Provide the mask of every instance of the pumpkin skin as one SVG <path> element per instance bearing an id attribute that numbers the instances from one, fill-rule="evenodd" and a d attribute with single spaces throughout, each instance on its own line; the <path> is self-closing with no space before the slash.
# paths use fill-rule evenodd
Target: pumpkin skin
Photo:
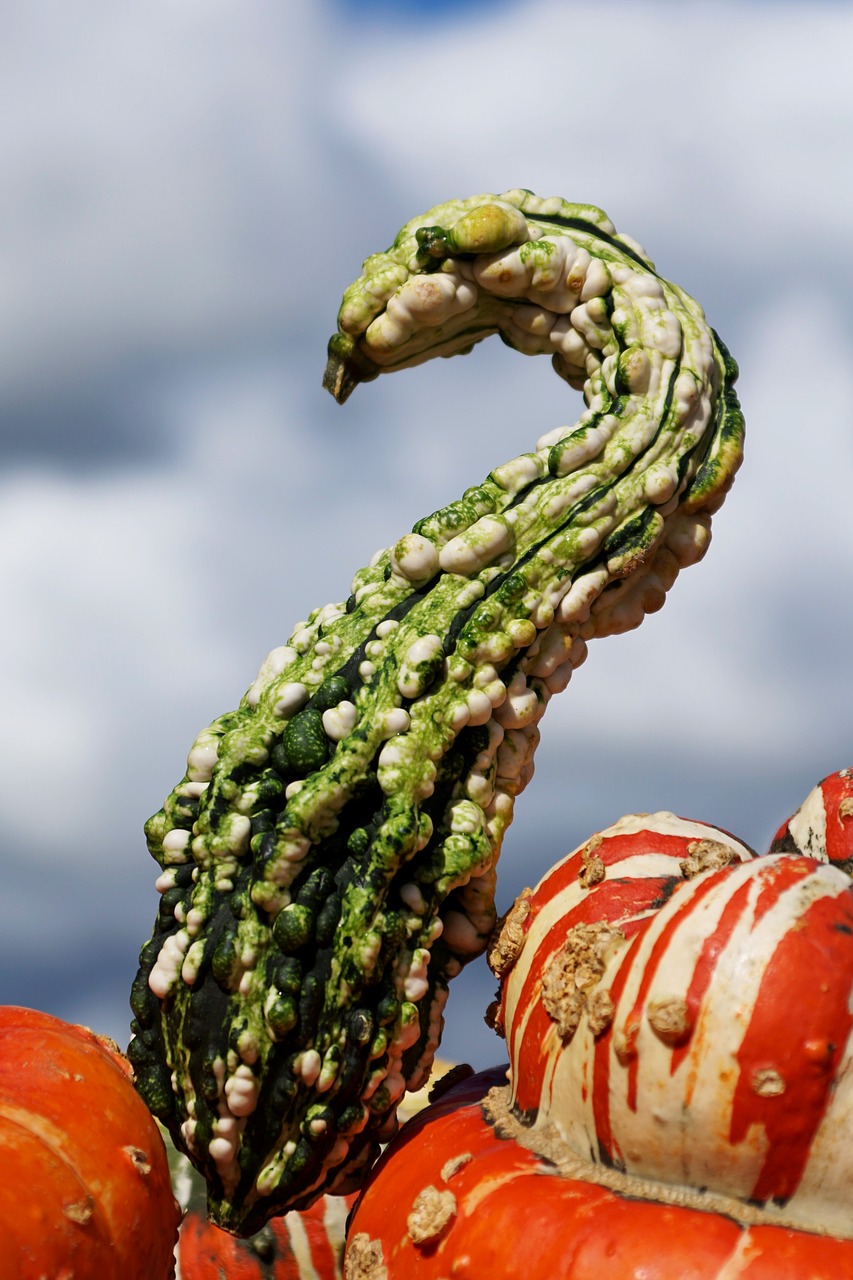
<path id="1" fill-rule="evenodd" d="M 850 1234 L 849 1186 L 853 1180 L 853 1153 L 848 1138 L 853 1120 L 853 1081 L 849 1067 L 853 1050 L 853 882 L 840 868 L 797 856 L 771 855 L 701 875 L 686 883 L 608 961 L 593 994 L 608 997 L 612 1013 L 608 1025 L 594 1028 L 585 1009 L 572 1036 L 561 1037 L 554 1022 L 545 1037 L 547 1052 L 536 1125 L 554 1123 L 569 1149 L 583 1158 L 666 1184 L 705 1188 L 743 1201 L 778 1202 L 798 1227 Z"/>
<path id="2" fill-rule="evenodd" d="M 522 905 L 522 922 L 503 973 L 502 1008 L 510 1054 L 514 1111 L 538 1127 L 554 1124 L 567 1149 L 583 1159 L 668 1185 L 702 1188 L 743 1201 L 782 1204 L 793 1226 L 850 1235 L 849 1186 L 853 1178 L 853 1153 L 844 1137 L 853 1122 L 853 1014 L 853 881 L 839 866 L 795 855 L 773 854 L 684 877 L 679 873 L 648 909 L 660 862 L 674 856 L 690 825 L 669 815 L 641 815 L 619 822 L 595 839 L 598 873 L 586 888 L 579 881 L 577 852 L 553 869 Z M 731 838 L 719 831 L 704 847 L 720 863 Z"/>
<path id="3" fill-rule="evenodd" d="M 44 1013 L 18 1007 L 0 1007 L 0 1238 L 4 1244 L 0 1272 L 4 1279 L 104 1280 L 111 1275 L 126 1280 L 164 1280 L 172 1274 L 172 1253 L 181 1214 L 171 1188 L 167 1156 L 155 1123 L 132 1085 L 130 1068 L 111 1042 L 80 1026 L 72 1025 Z"/>
<path id="4" fill-rule="evenodd" d="M 627 815 L 584 843 L 549 870 L 533 891 L 525 891 L 503 919 L 503 927 L 489 953 L 490 965 L 502 983 L 494 1016 L 500 1033 L 506 1036 L 511 1060 L 513 1105 L 518 1111 L 538 1111 L 542 1101 L 543 1078 L 553 1047 L 555 1028 L 540 998 L 542 977 L 574 928 L 604 922 L 619 929 L 627 939 L 640 932 L 686 879 L 681 865 L 692 859 L 692 865 L 724 865 L 729 861 L 744 861 L 754 857 L 753 850 L 727 832 L 704 823 L 683 819 L 667 811 L 654 814 Z"/>
<path id="5" fill-rule="evenodd" d="M 838 865 L 849 873 L 853 873 L 853 769 L 846 768 L 829 775 L 816 785 L 793 815 L 779 828 L 770 847 L 772 852 L 796 852 Z"/>
<path id="6" fill-rule="evenodd" d="M 181 1228 L 177 1254 L 179 1280 L 341 1280 L 345 1223 L 348 1209 L 355 1197 L 341 1198 L 328 1196 L 317 1202 L 308 1210 L 271 1219 L 261 1231 L 248 1238 L 238 1238 L 213 1225 L 204 1213 L 188 1210 Z"/>
<path id="7" fill-rule="evenodd" d="M 237 1237 L 209 1222 L 206 1206 L 206 1186 L 201 1176 L 166 1136 L 166 1143 L 174 1188 L 184 1211 L 175 1253 L 177 1280 L 341 1280 L 346 1219 L 356 1196 L 324 1196 L 307 1210 L 272 1219 L 257 1233 L 249 1237 Z"/>
<path id="8" fill-rule="evenodd" d="M 471 1077 L 405 1126 L 378 1162 L 354 1211 L 348 1239 L 345 1280 L 515 1280 L 520 1273 L 556 1280 L 788 1280 L 793 1277 L 830 1280 L 853 1273 L 853 1243 L 773 1225 L 742 1226 L 729 1216 L 627 1196 L 588 1181 L 558 1175 L 551 1166 L 485 1119 L 480 1098 L 506 1078 L 504 1067 Z M 428 1187 L 452 1193 L 456 1207 L 438 1233 L 416 1244 L 407 1222 L 418 1197 Z"/>

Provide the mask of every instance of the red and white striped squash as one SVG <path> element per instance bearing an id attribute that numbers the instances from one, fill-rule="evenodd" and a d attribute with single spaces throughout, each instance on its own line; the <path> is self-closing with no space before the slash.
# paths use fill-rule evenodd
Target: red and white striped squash
<path id="1" fill-rule="evenodd" d="M 685 876 L 706 867 L 753 858 L 753 850 L 725 831 L 666 812 L 627 816 L 585 842 L 548 871 L 534 891 L 524 891 L 507 915 L 488 958 L 502 984 L 494 1016 L 498 1030 L 507 1037 L 512 1069 L 513 1104 L 517 1110 L 537 1112 L 547 1101 L 542 1092 L 553 1088 L 548 1065 L 561 1038 L 541 998 L 543 977 L 574 933 L 601 924 L 618 929 L 627 940 L 643 929 L 685 880 Z"/>
<path id="2" fill-rule="evenodd" d="M 258 1233 L 246 1238 L 236 1237 L 211 1224 L 203 1207 L 189 1208 L 182 1223 L 176 1254 L 175 1280 L 250 1280 L 341 1280 L 346 1219 L 354 1197 L 342 1198 L 327 1195 L 306 1210 L 271 1219 Z"/>
<path id="3" fill-rule="evenodd" d="M 806 1229 L 852 1233 L 853 1133 L 853 895 L 850 878 L 839 868 L 802 857 L 776 854 L 702 874 L 683 884 L 630 938 L 611 941 L 600 974 L 594 974 L 574 1034 L 560 1035 L 558 1019 L 547 1031 L 537 1125 L 554 1124 L 570 1150 L 583 1158 L 663 1183 L 702 1188 L 746 1201 L 779 1203 L 784 1219 Z M 550 965 L 563 963 L 558 978 L 576 995 L 577 956 L 561 954 Z M 507 996 L 507 1028 L 530 1022 L 526 1008 Z M 523 1048 L 527 1027 L 510 1041 L 513 1076 L 516 1044 Z M 542 982 L 531 1001 L 542 1007 Z"/>
<path id="4" fill-rule="evenodd" d="M 635 1178 L 623 1192 L 579 1176 L 568 1176 L 518 1141 L 503 1123 L 495 1123 L 490 1089 L 502 1082 L 503 1068 L 470 1078 L 404 1127 L 373 1171 L 351 1219 L 345 1267 L 345 1280 L 516 1280 L 520 1276 L 546 1280 L 838 1280 L 853 1274 L 853 1241 L 829 1238 L 760 1221 L 760 1212 L 752 1211 L 753 1222 L 739 1222 L 731 1213 L 706 1211 L 685 1202 L 662 1203 L 639 1194 Z"/>
<path id="5" fill-rule="evenodd" d="M 510 1054 L 509 1084 L 480 1103 L 474 1080 L 407 1126 L 382 1158 L 353 1214 L 346 1280 L 427 1280 L 517 1276 L 520 1266 L 554 1280 L 776 1280 L 853 1275 L 853 880 L 815 835 L 811 857 L 779 852 L 759 858 L 727 833 L 666 814 L 627 817 L 574 852 L 514 904 L 490 953 L 502 986 L 491 1019 L 506 1033 Z"/>
<path id="6" fill-rule="evenodd" d="M 771 851 L 796 852 L 838 865 L 848 872 L 853 872 L 853 769 L 845 768 L 828 776 L 815 786 L 797 810 L 778 830 L 771 845 Z"/>

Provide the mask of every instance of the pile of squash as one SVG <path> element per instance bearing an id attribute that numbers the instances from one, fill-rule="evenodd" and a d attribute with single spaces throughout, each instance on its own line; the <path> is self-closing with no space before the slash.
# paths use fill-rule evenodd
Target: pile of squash
<path id="1" fill-rule="evenodd" d="M 738 369 L 694 300 L 661 277 L 644 251 L 596 208 L 516 190 L 441 204 L 404 226 L 388 252 L 372 255 L 345 295 L 324 381 L 339 401 L 376 375 L 467 350 L 492 333 L 525 354 L 548 354 L 558 375 L 584 394 L 585 410 L 574 427 L 558 427 L 401 537 L 355 574 L 348 598 L 316 609 L 270 654 L 238 708 L 216 719 L 191 745 L 185 774 L 146 826 L 161 902 L 132 990 L 129 1057 L 90 1031 L 26 1009 L 0 1009 L 0 1280 L 482 1280 L 545 1272 L 554 1280 L 756 1280 L 853 1275 L 853 1000 L 853 773 L 845 769 L 817 786 L 760 857 L 728 832 L 666 813 L 624 817 L 563 859 L 495 925 L 496 864 L 517 797 L 531 779 L 542 714 L 585 659 L 588 641 L 630 629 L 661 607 L 680 570 L 699 561 L 742 456 L 743 421 L 734 388 Z M 424 1087 L 440 1040 L 449 982 L 484 950 L 500 985 L 487 1019 L 507 1043 L 510 1067 L 448 1076 L 440 1097 L 395 1135 L 402 1096 Z"/>
<path id="2" fill-rule="evenodd" d="M 853 769 L 825 779 L 780 829 L 769 853 L 759 858 L 727 832 L 664 814 L 628 816 L 586 842 L 517 899 L 493 941 L 489 957 L 501 987 L 488 1017 L 507 1040 L 510 1064 L 466 1079 L 404 1127 L 375 1168 L 351 1218 L 346 1280 L 461 1280 L 514 1275 L 522 1265 L 557 1280 L 781 1280 L 823 1280 L 853 1274 L 853 1072 L 853 885 L 848 870 L 853 852 Z"/>
<path id="3" fill-rule="evenodd" d="M 486 1018 L 507 1041 L 509 1064 L 476 1074 L 459 1069 L 438 1080 L 432 1104 L 408 1119 L 372 1171 L 360 1196 L 322 1196 L 309 1210 L 276 1218 L 245 1240 L 221 1230 L 207 1220 L 202 1179 L 162 1136 L 132 1084 L 126 1060 L 113 1043 L 32 1009 L 0 1008 L 0 1232 L 4 1247 L 0 1276 L 26 1280 L 47 1276 L 81 1280 L 243 1280 L 475 1280 L 516 1276 L 520 1259 L 556 1280 L 783 1280 L 828 1280 L 853 1273 L 851 1112 L 853 1108 L 853 769 L 825 778 L 781 829 L 761 858 L 727 832 L 666 813 L 631 815 L 594 835 L 519 897 L 494 933 L 488 957 L 500 987 Z"/>
<path id="4" fill-rule="evenodd" d="M 388 250 L 370 256 L 342 299 L 324 384 L 342 402 L 361 381 L 469 349 L 494 333 L 523 353 L 548 355 L 557 374 L 583 393 L 585 407 L 575 425 L 557 425 L 380 551 L 351 580 L 349 594 L 311 611 L 268 656 L 240 703 L 201 731 L 190 748 L 183 775 L 145 827 L 161 899 L 132 990 L 133 1036 L 128 1051 L 143 1099 L 207 1181 L 210 1220 L 236 1234 L 252 1234 L 274 1216 L 357 1186 L 395 1129 L 398 1102 L 429 1077 L 452 980 L 486 949 L 495 921 L 496 863 L 519 796 L 531 779 L 543 715 L 583 663 L 590 642 L 634 628 L 660 607 L 681 571 L 702 559 L 718 511 L 740 465 L 744 425 L 735 389 L 737 367 L 694 299 L 659 275 L 645 251 L 599 209 L 517 189 L 438 204 L 404 226 Z M 435 443 L 413 440 L 412 468 Z"/>

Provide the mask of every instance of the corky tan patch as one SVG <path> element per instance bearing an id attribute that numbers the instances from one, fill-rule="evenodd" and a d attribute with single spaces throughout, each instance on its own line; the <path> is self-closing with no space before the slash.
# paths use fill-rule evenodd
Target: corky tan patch
<path id="1" fill-rule="evenodd" d="M 443 1182 L 448 1182 L 464 1167 L 473 1160 L 473 1156 L 469 1151 L 450 1158 L 443 1166 L 440 1172 L 440 1176 Z"/>
<path id="2" fill-rule="evenodd" d="M 754 1072 L 751 1079 L 751 1085 L 754 1092 L 762 1097 L 769 1097 L 780 1096 L 785 1092 L 786 1086 L 785 1080 L 779 1072 L 772 1068 L 761 1068 Z"/>
<path id="3" fill-rule="evenodd" d="M 491 1001 L 487 1007 L 484 1016 L 484 1021 L 496 1034 L 502 1038 L 506 1039 L 506 1034 L 503 1016 L 503 1009 L 501 997 L 499 992 L 494 1000 Z"/>
<path id="4" fill-rule="evenodd" d="M 344 1280 L 390 1280 L 385 1262 L 381 1241 L 372 1239 L 364 1232 L 359 1232 L 348 1241 L 344 1263 Z"/>
<path id="5" fill-rule="evenodd" d="M 522 951 L 527 936 L 524 927 L 531 910 L 531 888 L 525 888 L 507 912 L 497 921 L 487 954 L 487 961 L 493 973 L 500 979 L 507 974 L 516 962 Z"/>
<path id="6" fill-rule="evenodd" d="M 455 1195 L 448 1189 L 440 1190 L 431 1184 L 419 1191 L 407 1220 L 408 1233 L 414 1245 L 424 1245 L 434 1242 L 440 1237 L 457 1212 L 457 1203 Z"/>
<path id="7" fill-rule="evenodd" d="M 688 857 L 680 862 L 680 870 L 687 880 L 705 872 L 722 868 L 740 860 L 736 851 L 730 846 L 712 839 L 702 839 L 690 843 L 687 847 Z"/>
<path id="8" fill-rule="evenodd" d="M 639 1025 L 637 1020 L 633 1019 L 614 1032 L 613 1041 L 613 1049 L 619 1061 L 623 1066 L 627 1066 L 638 1054 L 637 1044 Z"/>
<path id="9" fill-rule="evenodd" d="M 650 1025 L 658 1038 L 668 1045 L 675 1046 L 683 1043 L 688 1039 L 693 1028 L 693 1017 L 685 999 L 679 996 L 658 997 L 648 1003 L 646 1014 Z"/>
<path id="10" fill-rule="evenodd" d="M 582 888 L 589 889 L 604 880 L 606 876 L 606 868 L 602 859 L 596 852 L 602 843 L 602 838 L 600 834 L 593 835 L 581 851 L 582 868 L 578 874 L 578 882 Z"/>
<path id="11" fill-rule="evenodd" d="M 136 1170 L 143 1176 L 148 1175 L 151 1171 L 151 1164 L 147 1153 L 134 1146 L 130 1145 L 123 1148 Z"/>
<path id="12" fill-rule="evenodd" d="M 594 1036 L 600 1035 L 611 1025 L 615 1012 L 615 1006 L 610 992 L 605 989 L 596 989 L 587 997 L 587 1016 L 590 1028 Z"/>
<path id="13" fill-rule="evenodd" d="M 604 922 L 576 925 L 569 931 L 565 943 L 551 961 L 542 978 L 542 1001 L 545 1009 L 563 1040 L 570 1040 L 574 1035 L 587 1005 L 591 991 L 601 977 L 612 954 L 625 939 L 622 930 Z"/>
<path id="14" fill-rule="evenodd" d="M 843 797 L 838 806 L 838 815 L 841 820 L 845 820 L 853 817 L 853 797 Z"/>
<path id="15" fill-rule="evenodd" d="M 94 1215 L 95 1204 L 92 1196 L 86 1196 L 82 1200 L 64 1205 L 62 1210 L 65 1217 L 81 1226 L 87 1225 Z"/>

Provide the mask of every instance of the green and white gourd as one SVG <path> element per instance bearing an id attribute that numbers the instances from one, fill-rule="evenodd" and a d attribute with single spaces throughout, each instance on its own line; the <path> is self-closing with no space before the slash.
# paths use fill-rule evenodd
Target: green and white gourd
<path id="1" fill-rule="evenodd" d="M 531 777 L 541 714 L 585 658 L 588 640 L 632 628 L 661 604 L 679 569 L 700 559 L 709 542 L 710 516 L 722 501 L 741 459 L 743 420 L 733 388 L 737 368 L 689 295 L 658 276 L 642 249 L 596 208 L 516 190 L 443 204 L 405 225 L 388 251 L 373 255 L 344 296 L 324 382 L 341 402 L 360 380 L 469 349 L 492 332 L 525 354 L 550 354 L 558 374 L 583 392 L 586 407 L 577 425 L 553 430 L 454 502 L 418 523 L 355 575 L 348 600 L 320 607 L 269 655 L 238 709 L 219 718 L 194 741 L 185 776 L 146 827 L 150 851 L 159 864 L 160 913 L 134 985 L 131 1055 L 143 1096 L 208 1181 L 211 1220 L 237 1233 L 254 1233 L 272 1214 L 306 1206 L 324 1191 L 348 1189 L 393 1130 L 400 1096 L 424 1082 L 439 1041 L 449 980 L 485 948 L 494 924 L 495 866 L 516 798 Z"/>

